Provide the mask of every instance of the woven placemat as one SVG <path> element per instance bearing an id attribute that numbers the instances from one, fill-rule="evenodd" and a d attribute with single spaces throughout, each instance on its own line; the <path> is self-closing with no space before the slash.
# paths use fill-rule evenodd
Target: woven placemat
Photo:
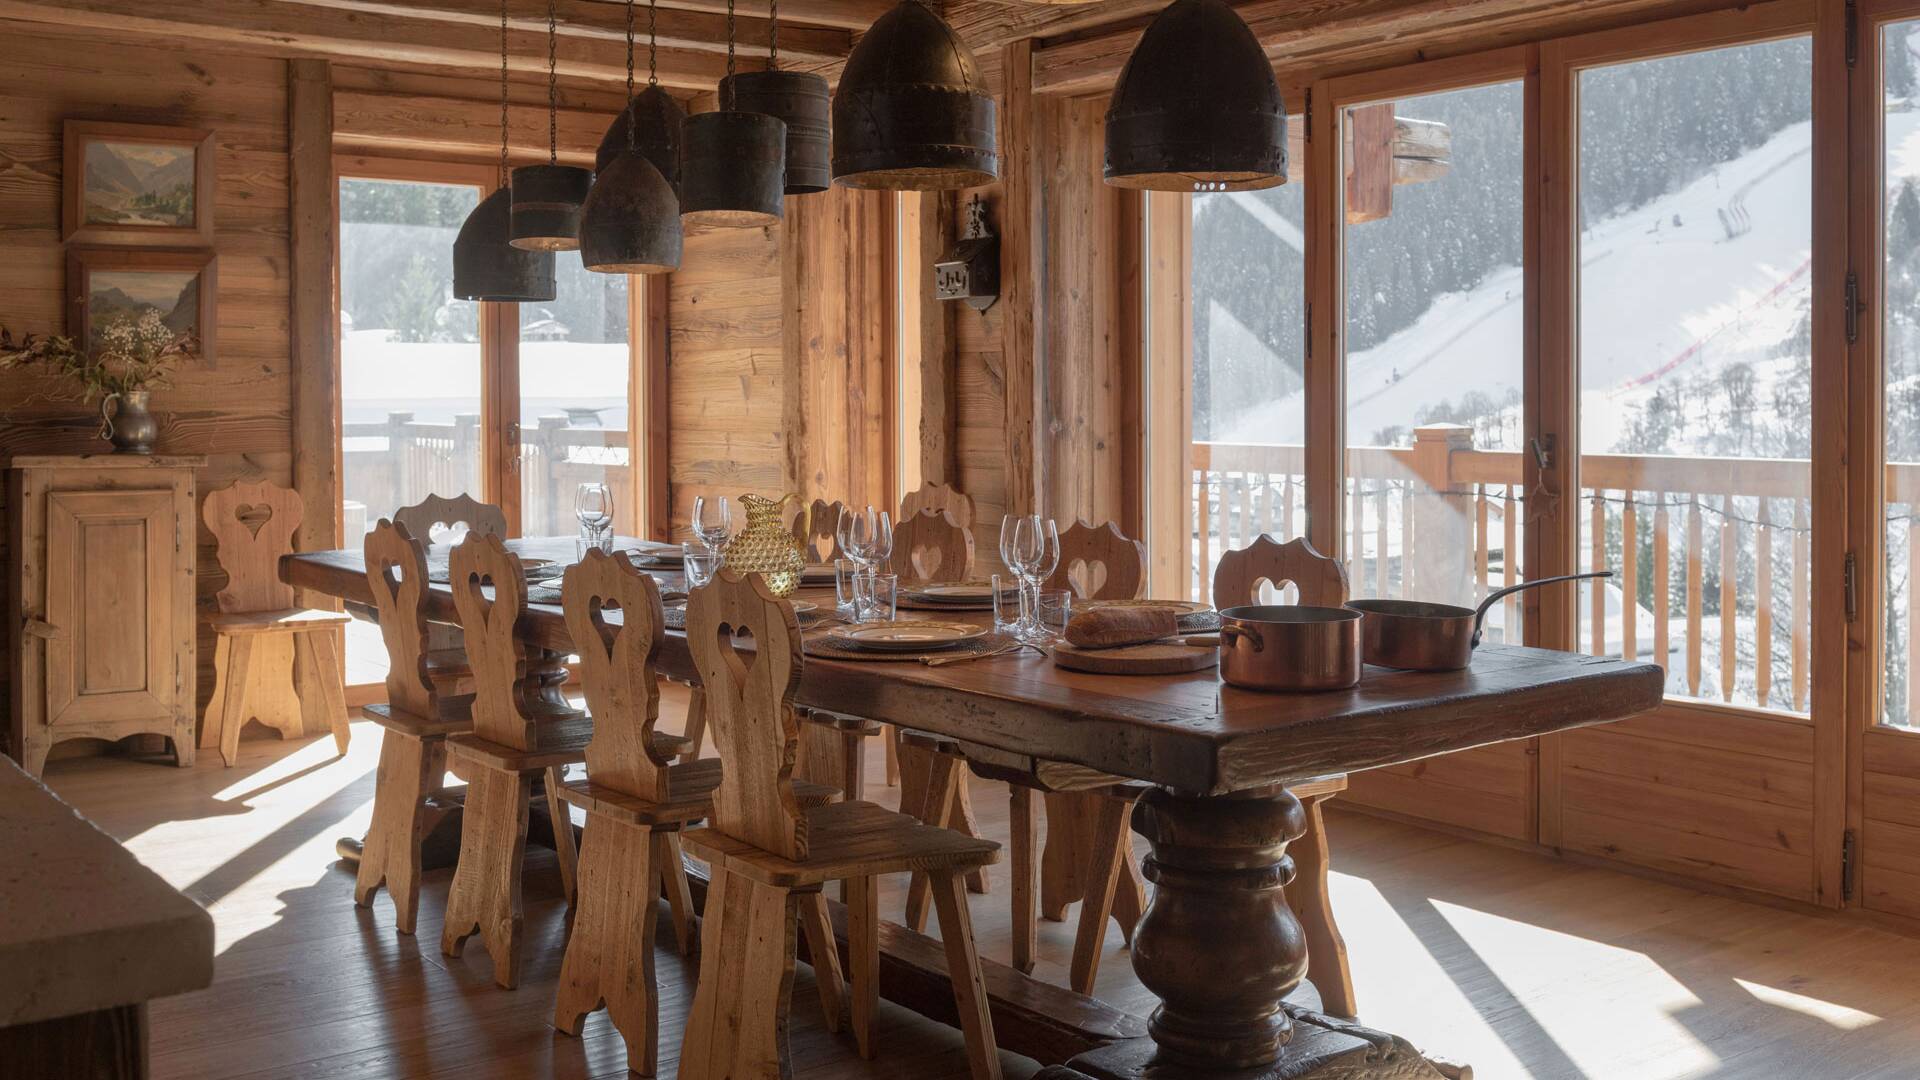
<path id="1" fill-rule="evenodd" d="M 818 627 L 828 623 L 841 621 L 835 613 L 829 610 L 815 609 L 814 611 L 797 613 L 796 618 L 803 630 Z M 668 629 L 685 630 L 687 611 L 684 603 L 669 603 L 664 610 L 664 624 Z"/>
<path id="2" fill-rule="evenodd" d="M 1222 625 L 1220 616 L 1217 610 L 1209 610 L 1178 616 L 1176 625 L 1181 634 L 1194 634 L 1218 631 Z"/>
<path id="3" fill-rule="evenodd" d="M 821 634 L 808 634 L 804 640 L 804 651 L 807 656 L 828 659 L 858 661 L 884 661 L 899 662 L 986 655 L 1017 644 L 1010 635 L 990 633 L 983 637 L 955 647 L 897 652 L 843 647 L 834 643 Z"/>

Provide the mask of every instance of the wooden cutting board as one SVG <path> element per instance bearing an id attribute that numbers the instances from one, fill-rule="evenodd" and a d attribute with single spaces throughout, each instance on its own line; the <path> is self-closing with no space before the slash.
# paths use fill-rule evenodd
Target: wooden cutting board
<path id="1" fill-rule="evenodd" d="M 1161 675 L 1193 672 L 1217 666 L 1219 657 L 1218 647 L 1185 645 L 1176 643 L 1155 643 L 1106 649 L 1082 649 L 1063 642 L 1052 647 L 1052 656 L 1056 666 L 1089 673 L 1127 675 Z"/>

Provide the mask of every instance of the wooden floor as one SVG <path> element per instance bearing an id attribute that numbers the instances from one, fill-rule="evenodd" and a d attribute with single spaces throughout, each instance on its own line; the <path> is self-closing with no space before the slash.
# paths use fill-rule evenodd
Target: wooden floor
<path id="1" fill-rule="evenodd" d="M 1363 1019 L 1443 1056 L 1472 1064 L 1481 1078 L 1916 1078 L 1920 1070 L 1920 939 L 1717 897 L 1343 812 L 1332 814 L 1335 904 L 1354 957 Z M 351 904 L 352 874 L 333 859 L 334 838 L 363 832 L 373 791 L 380 729 L 356 721 L 351 754 L 336 760 L 330 739 L 244 741 L 239 766 L 224 770 L 210 753 L 191 771 L 114 757 L 54 761 L 46 774 L 52 787 L 217 917 L 218 982 L 204 993 L 154 1003 L 151 1016 L 154 1075 L 168 1079 L 625 1077 L 621 1044 L 601 1013 L 576 1040 L 549 1028 L 565 915 L 551 855 L 533 857 L 526 887 L 528 963 L 520 990 L 496 990 L 484 948 L 448 961 L 436 949 L 448 870 L 428 876 L 416 939 L 396 935 L 384 896 L 367 912 Z M 805 966 L 795 987 L 792 1051 L 798 1077 L 964 1077 L 958 1033 L 888 1006 L 876 1061 L 860 1062 L 846 1040 L 823 1031 Z M 693 978 L 663 937 L 659 967 L 663 999 L 662 1075 L 672 1075 Z M 983 954 L 1007 958 L 1007 882 L 999 866 L 991 895 L 971 897 Z M 1143 1013 L 1151 1002 L 1134 980 L 1115 932 L 1100 975 L 1100 996 Z M 1064 983 L 1073 923 L 1042 923 L 1040 975 Z M 976 779 L 974 797 L 990 834 L 1005 841 L 1005 791 Z M 883 912 L 898 917 L 904 879 L 883 894 Z M 1007 1056 L 1008 1076 L 1028 1076 L 1035 1063 Z"/>

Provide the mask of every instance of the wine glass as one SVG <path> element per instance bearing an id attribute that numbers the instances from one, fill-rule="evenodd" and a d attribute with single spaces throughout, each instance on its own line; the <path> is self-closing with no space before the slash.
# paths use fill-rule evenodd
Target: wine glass
<path id="1" fill-rule="evenodd" d="M 610 533 L 614 519 L 613 497 L 608 486 L 602 482 L 593 481 L 580 483 L 576 490 L 575 511 L 583 536 L 591 545 L 605 550 L 607 546 L 604 539 Z"/>
<path id="2" fill-rule="evenodd" d="M 723 496 L 712 498 L 696 495 L 693 506 L 691 526 L 697 538 L 712 552 L 719 552 L 731 534 L 731 507 L 727 498 Z"/>

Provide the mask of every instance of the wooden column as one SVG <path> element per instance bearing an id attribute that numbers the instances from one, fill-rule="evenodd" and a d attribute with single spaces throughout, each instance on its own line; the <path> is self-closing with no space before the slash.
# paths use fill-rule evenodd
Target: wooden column
<path id="1" fill-rule="evenodd" d="M 1036 427 L 1039 363 L 1036 336 L 1040 280 L 1038 169 L 1034 141 L 1036 131 L 1033 89 L 1033 44 L 1030 38 L 1008 42 L 1003 51 L 1004 99 L 1001 103 L 999 143 L 1003 151 L 1002 270 L 1001 320 L 1005 387 L 1007 512 L 1028 514 L 1038 510 L 1039 470 L 1035 443 L 1040 433 Z"/>
<path id="2" fill-rule="evenodd" d="M 923 483 L 957 483 L 957 433 L 958 409 L 952 304 L 934 299 L 933 266 L 957 236 L 955 196 L 942 192 L 903 192 L 900 196 L 901 254 L 906 261 L 900 280 L 901 374 L 901 435 L 908 440 L 900 486 L 905 491 L 917 490 Z"/>
<path id="3" fill-rule="evenodd" d="M 630 452 L 632 456 L 636 536 L 667 542 L 671 537 L 670 440 L 668 310 L 668 274 L 635 275 L 630 280 L 630 341 L 633 360 L 629 378 Z"/>
<path id="4" fill-rule="evenodd" d="M 1191 194 L 1152 192 L 1145 197 L 1145 255 L 1147 283 L 1141 309 L 1148 313 L 1146 349 L 1150 391 L 1143 405 L 1147 449 L 1144 478 L 1147 494 L 1143 535 L 1149 548 L 1149 596 L 1186 597 L 1189 593 L 1193 549 L 1191 464 L 1193 355 Z"/>
<path id="5" fill-rule="evenodd" d="M 1344 311 L 1340 258 L 1343 193 L 1338 112 L 1324 81 L 1307 95 L 1306 196 L 1305 200 L 1308 345 L 1306 364 L 1306 492 L 1309 541 L 1324 554 L 1336 557 L 1344 550 L 1345 392 L 1341 345 Z"/>
<path id="6" fill-rule="evenodd" d="M 336 201 L 332 159 L 332 117 L 330 63 L 322 59 L 288 61 L 288 94 L 290 275 L 289 352 L 292 377 L 293 481 L 307 508 L 295 544 L 301 550 L 327 550 L 339 547 L 340 471 L 337 440 L 338 396 L 337 317 L 335 313 Z"/>

